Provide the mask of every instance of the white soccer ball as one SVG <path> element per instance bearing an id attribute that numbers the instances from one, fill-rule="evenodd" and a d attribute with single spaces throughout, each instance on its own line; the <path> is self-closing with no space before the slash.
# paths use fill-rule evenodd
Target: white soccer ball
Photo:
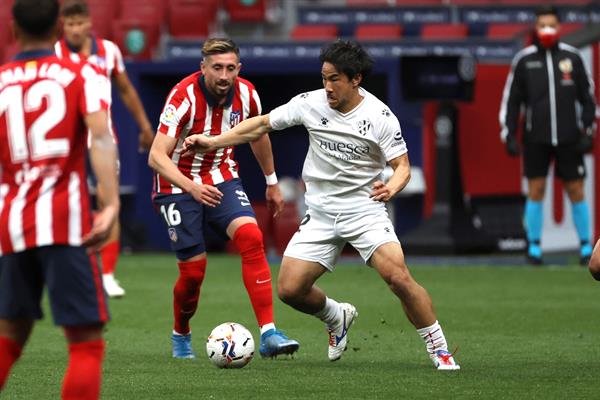
<path id="1" fill-rule="evenodd" d="M 241 368 L 248 364 L 253 358 L 255 349 L 254 340 L 251 334 L 243 325 L 233 322 L 226 322 L 215 327 L 207 338 L 206 349 L 209 360 L 218 368 Z"/>

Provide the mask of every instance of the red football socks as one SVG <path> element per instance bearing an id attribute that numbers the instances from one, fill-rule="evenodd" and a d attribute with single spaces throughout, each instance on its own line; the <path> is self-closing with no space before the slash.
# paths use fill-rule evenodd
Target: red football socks
<path id="1" fill-rule="evenodd" d="M 12 366 L 17 360 L 21 356 L 22 347 L 15 341 L 6 337 L 0 337 L 0 390 L 2 389 L 7 379 Z"/>
<path id="2" fill-rule="evenodd" d="M 262 233 L 257 225 L 253 223 L 247 223 L 238 228 L 233 237 L 233 241 L 237 247 L 241 255 L 242 261 L 242 272 L 244 283 L 246 288 L 259 325 L 260 326 L 273 322 L 273 312 L 272 291 L 271 274 L 264 250 L 263 237 Z"/>
<path id="3" fill-rule="evenodd" d="M 102 265 L 102 274 L 113 274 L 115 270 L 116 266 L 120 253 L 120 241 L 116 240 L 107 243 L 100 249 L 100 254 Z"/>
<path id="4" fill-rule="evenodd" d="M 182 335 L 186 335 L 190 332 L 189 321 L 196 311 L 200 293 L 200 288 L 205 275 L 207 260 L 203 259 L 194 261 L 178 261 L 179 273 L 179 277 L 174 287 L 174 331 Z"/>
<path id="5" fill-rule="evenodd" d="M 63 400 L 79 400 L 84 399 L 89 400 L 98 399 L 100 394 L 102 367 L 105 343 L 102 339 L 92 341 L 69 344 L 69 362 L 63 383 L 62 396 Z"/>

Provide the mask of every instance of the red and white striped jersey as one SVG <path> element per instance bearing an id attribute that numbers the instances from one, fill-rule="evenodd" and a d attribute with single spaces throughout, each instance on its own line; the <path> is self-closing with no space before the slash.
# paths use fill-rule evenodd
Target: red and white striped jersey
<path id="1" fill-rule="evenodd" d="M 173 152 L 169 155 L 172 161 L 178 168 L 182 174 L 197 183 L 215 185 L 238 177 L 238 166 L 233 157 L 233 147 L 229 147 L 204 154 L 199 153 L 192 156 L 183 157 L 179 151 L 185 138 L 192 134 L 218 135 L 229 130 L 243 120 L 261 114 L 261 106 L 260 99 L 253 85 L 248 81 L 238 77 L 235 82 L 224 104 L 219 106 L 205 88 L 203 73 L 199 71 L 185 78 L 176 85 L 169 94 L 162 112 L 158 128 L 158 133 L 167 135 L 178 140 Z M 171 194 L 182 193 L 182 190 L 156 174 L 154 188 L 155 193 Z"/>
<path id="2" fill-rule="evenodd" d="M 14 62 L 0 66 L 0 255 L 23 251 L 30 248 L 59 244 L 77 246 L 82 245 L 82 238 L 91 228 L 90 204 L 86 181 L 86 127 L 84 121 L 86 115 L 106 108 L 97 92 L 98 75 L 92 67 L 86 64 L 80 66 L 58 58 L 50 49 L 20 53 Z"/>
<path id="3" fill-rule="evenodd" d="M 76 64 L 88 63 L 93 66 L 106 79 L 101 82 L 97 89 L 102 95 L 102 100 L 109 106 L 109 126 L 115 142 L 118 140 L 114 126 L 110 109 L 112 102 L 112 79 L 117 75 L 125 72 L 125 67 L 122 54 L 119 48 L 114 42 L 92 36 L 92 44 L 89 56 L 82 54 L 71 48 L 64 38 L 56 42 L 54 47 L 56 54 L 59 58 L 68 59 Z"/>
<path id="4" fill-rule="evenodd" d="M 105 39 L 100 39 L 92 36 L 92 45 L 90 55 L 86 56 L 78 52 L 69 46 L 65 39 L 61 39 L 55 43 L 55 49 L 56 55 L 60 58 L 67 58 L 77 64 L 88 63 L 95 66 L 108 79 L 109 85 L 112 78 L 121 73 L 125 72 L 125 67 L 122 54 L 118 46 L 114 43 Z"/>

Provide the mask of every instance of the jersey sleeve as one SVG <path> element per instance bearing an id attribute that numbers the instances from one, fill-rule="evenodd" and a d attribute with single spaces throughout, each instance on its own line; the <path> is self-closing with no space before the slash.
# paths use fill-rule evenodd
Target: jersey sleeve
<path id="1" fill-rule="evenodd" d="M 104 88 L 103 80 L 106 78 L 97 73 L 91 66 L 86 64 L 81 69 L 80 76 L 83 82 L 83 92 L 80 101 L 79 107 L 82 114 L 86 115 L 103 110 L 107 110 L 109 105 L 102 101 Z"/>
<path id="2" fill-rule="evenodd" d="M 383 119 L 378 132 L 379 138 L 379 146 L 387 161 L 389 161 L 408 152 L 405 140 L 402 135 L 400 124 L 396 116 L 394 115 L 388 110 Z"/>
<path id="3" fill-rule="evenodd" d="M 251 87 L 250 102 L 250 110 L 249 117 L 252 117 L 257 116 L 262 114 L 262 107 L 259 95 L 255 88 Z"/>
<path id="4" fill-rule="evenodd" d="M 281 130 L 293 126 L 300 125 L 303 121 L 302 117 L 306 107 L 306 99 L 308 96 L 304 93 L 293 98 L 287 103 L 276 108 L 269 113 L 270 124 L 273 130 Z"/>
<path id="5" fill-rule="evenodd" d="M 122 53 L 119 47 L 115 44 L 114 45 L 114 66 L 115 66 L 112 72 L 112 78 L 115 76 L 125 72 L 125 66 Z"/>
<path id="6" fill-rule="evenodd" d="M 175 138 L 179 137 L 184 126 L 186 126 L 189 121 L 190 115 L 190 102 L 186 95 L 184 90 L 176 86 L 171 92 L 168 97 L 163 108 L 159 121 L 158 132 L 169 136 Z"/>

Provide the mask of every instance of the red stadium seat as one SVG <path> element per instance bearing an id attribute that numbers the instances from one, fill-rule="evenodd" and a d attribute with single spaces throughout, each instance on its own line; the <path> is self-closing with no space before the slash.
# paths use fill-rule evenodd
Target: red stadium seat
<path id="1" fill-rule="evenodd" d="M 364 24 L 358 26 L 354 34 L 355 38 L 361 40 L 396 40 L 402 37 L 402 26 L 395 24 Z"/>
<path id="2" fill-rule="evenodd" d="M 295 26 L 290 35 L 291 38 L 298 41 L 307 40 L 326 40 L 335 39 L 338 34 L 338 26 L 331 24 L 327 24 L 323 25 L 299 25 Z"/>
<path id="3" fill-rule="evenodd" d="M 90 15 L 92 22 L 92 29 L 94 34 L 99 37 L 102 38 L 112 39 L 112 24 L 115 19 L 115 15 L 114 10 L 108 7 L 101 7 L 93 8 L 90 4 Z"/>
<path id="4" fill-rule="evenodd" d="M 492 39 L 510 39 L 516 36 L 524 34 L 532 29 L 532 25 L 525 23 L 493 23 L 488 26 L 487 34 L 487 38 Z"/>
<path id="5" fill-rule="evenodd" d="M 437 24 L 423 24 L 421 32 L 421 38 L 425 40 L 438 40 L 442 41 L 451 40 L 457 40 L 465 38 L 468 36 L 468 26 L 465 24 L 447 24 L 443 23 L 441 24 L 435 23 Z"/>
<path id="6" fill-rule="evenodd" d="M 394 0 L 392 0 L 392 4 L 391 5 L 389 0 L 346 0 L 346 5 L 351 7 L 382 6 L 388 6 L 393 5 Z"/>
<path id="7" fill-rule="evenodd" d="M 396 0 L 396 6 L 404 6 L 425 5 L 441 5 L 446 3 L 446 1 L 444 0 Z"/>
<path id="8" fill-rule="evenodd" d="M 224 0 L 224 6 L 230 17 L 231 21 L 236 22 L 261 22 L 265 20 L 266 16 L 266 0 L 257 0 L 252 4 L 248 4 L 241 0 Z"/>
<path id="9" fill-rule="evenodd" d="M 160 32 L 158 26 L 151 22 L 143 20 L 118 20 L 113 22 L 112 29 L 113 35 L 113 39 L 119 47 L 126 58 L 139 59 L 150 59 L 155 46 L 158 44 Z M 142 32 L 144 39 L 144 46 L 140 50 L 131 48 L 128 42 L 128 35 L 131 34 L 137 30 Z"/>
<path id="10" fill-rule="evenodd" d="M 203 38 L 209 36 L 210 26 L 214 23 L 218 9 L 218 0 L 172 0 L 169 2 L 168 19 L 168 31 L 171 36 L 184 39 Z"/>
<path id="11" fill-rule="evenodd" d="M 121 20 L 143 20 L 157 24 L 162 25 L 166 19 L 166 3 L 161 0 L 128 0 L 120 2 L 119 12 L 118 13 Z"/>

